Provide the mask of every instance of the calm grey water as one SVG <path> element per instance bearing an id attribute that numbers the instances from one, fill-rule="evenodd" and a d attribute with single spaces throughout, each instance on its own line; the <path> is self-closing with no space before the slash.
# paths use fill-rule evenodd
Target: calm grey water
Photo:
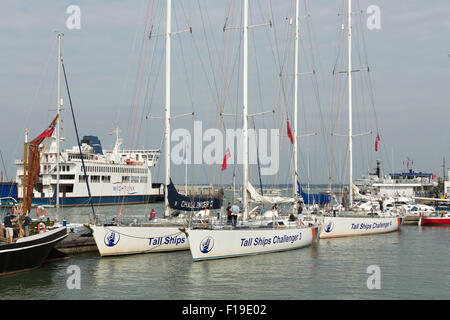
<path id="1" fill-rule="evenodd" d="M 171 300 L 198 299 L 239 299 L 243 300 L 260 299 L 286 300 L 299 299 L 450 299 L 450 227 L 422 227 L 405 225 L 397 232 L 380 235 L 321 240 L 311 247 L 285 252 L 201 262 L 193 262 L 189 251 L 102 258 L 96 253 L 73 255 L 69 260 L 51 263 L 30 272 L 0 278 L 0 299 L 167 299 Z M 87 222 L 89 208 L 72 208 L 59 213 L 59 217 L 65 216 L 71 222 Z M 367 268 L 372 265 L 379 266 L 381 289 L 368 290 L 367 281 L 372 274 L 367 274 Z M 80 267 L 80 289 L 69 289 L 67 284 L 70 274 L 66 272 L 71 264 Z M 160 211 L 161 204 L 146 206 L 127 206 L 125 214 L 142 218 L 152 207 Z M 99 214 L 113 216 L 117 210 L 111 207 L 96 208 Z"/>

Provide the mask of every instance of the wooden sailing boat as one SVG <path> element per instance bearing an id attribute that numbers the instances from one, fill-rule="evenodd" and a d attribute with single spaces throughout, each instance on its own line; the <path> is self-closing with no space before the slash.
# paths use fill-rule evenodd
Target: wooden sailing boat
<path id="1" fill-rule="evenodd" d="M 351 211 L 353 204 L 353 163 L 352 144 L 354 135 L 352 129 L 352 44 L 351 40 L 352 34 L 352 24 L 351 15 L 352 1 L 348 0 L 347 15 L 347 25 L 348 67 L 347 71 L 348 79 L 348 142 L 349 164 L 349 203 L 350 211 L 341 213 L 339 216 L 325 216 L 321 219 L 323 227 L 320 233 L 320 238 L 328 238 L 363 235 L 386 233 L 398 230 L 402 222 L 402 218 L 398 217 L 371 217 L 367 215 L 361 216 Z"/>
<path id="2" fill-rule="evenodd" d="M 318 231 L 318 226 L 311 226 L 287 225 L 285 220 L 276 219 L 262 224 L 251 224 L 248 220 L 249 200 L 255 200 L 267 203 L 276 203 L 280 201 L 285 201 L 292 204 L 296 202 L 296 198 L 284 199 L 277 197 L 266 197 L 259 195 L 251 185 L 248 178 L 248 97 L 247 93 L 248 75 L 248 0 L 244 0 L 243 53 L 243 130 L 243 189 L 243 219 L 247 224 L 235 227 L 212 224 L 206 228 L 203 226 L 199 228 L 193 225 L 186 229 L 192 256 L 194 261 L 213 259 L 234 257 L 248 255 L 268 253 L 296 249 L 311 245 L 316 238 Z"/>
<path id="3" fill-rule="evenodd" d="M 67 236 L 67 229 L 64 227 L 60 227 L 30 236 L 20 238 L 15 242 L 3 245 L 0 245 L 0 276 L 31 270 L 40 266 L 46 260 L 56 244 Z M 35 139 L 28 143 L 28 130 L 25 131 L 24 157 L 23 176 L 23 199 L 21 211 L 29 213 L 31 208 L 34 185 L 39 181 L 40 161 L 39 146 L 45 138 L 51 137 L 59 117 L 59 113 L 50 124 L 48 128 L 44 131 Z M 61 62 L 60 53 L 60 46 L 61 34 L 58 34 L 58 70 Z M 59 94 L 58 96 L 58 104 L 59 102 Z"/>

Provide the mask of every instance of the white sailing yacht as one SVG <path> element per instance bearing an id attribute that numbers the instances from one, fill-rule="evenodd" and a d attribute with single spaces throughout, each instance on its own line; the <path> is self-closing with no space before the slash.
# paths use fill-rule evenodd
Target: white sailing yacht
<path id="1" fill-rule="evenodd" d="M 349 201 L 350 211 L 341 213 L 337 216 L 322 216 L 322 221 L 323 227 L 320 233 L 320 238 L 328 238 L 363 235 L 386 233 L 398 230 L 402 222 L 402 218 L 398 217 L 387 217 L 377 216 L 379 217 L 370 216 L 366 214 L 362 215 L 352 211 L 353 203 L 353 189 L 349 193 Z M 353 138 L 352 125 L 352 54 L 352 44 L 351 40 L 352 34 L 351 14 L 352 2 L 348 0 L 347 17 L 347 34 L 348 56 L 348 67 L 347 71 L 348 79 L 348 142 L 349 164 L 349 186 L 353 187 L 353 166 L 352 143 Z"/>
<path id="2" fill-rule="evenodd" d="M 268 203 L 286 203 L 295 204 L 297 198 L 270 197 L 259 195 L 251 185 L 248 178 L 248 97 L 247 93 L 248 75 L 248 31 L 249 27 L 248 22 L 248 0 L 244 0 L 243 6 L 244 14 L 243 39 L 243 125 L 242 133 L 243 139 L 243 193 L 242 197 L 243 207 L 243 224 L 235 227 L 213 224 L 197 228 L 193 225 L 186 229 L 192 256 L 194 261 L 223 258 L 227 258 L 248 255 L 276 252 L 301 248 L 311 245 L 318 234 L 318 226 L 301 226 L 296 223 L 287 224 L 286 220 L 274 219 L 260 223 L 252 223 L 249 219 L 249 201 Z M 298 8 L 296 18 L 298 22 Z"/>
<path id="3" fill-rule="evenodd" d="M 166 30 L 165 37 L 166 41 L 165 92 L 165 98 L 166 102 L 165 111 L 165 158 L 166 174 L 165 197 L 165 219 L 157 219 L 152 223 L 148 223 L 135 226 L 101 225 L 91 224 L 90 227 L 93 231 L 93 235 L 98 249 L 101 256 L 123 255 L 130 254 L 184 250 L 189 250 L 189 245 L 185 233 L 181 232 L 179 228 L 185 225 L 183 219 L 169 219 L 170 211 L 168 197 L 168 187 L 170 184 L 170 120 L 171 116 L 170 109 L 170 98 L 171 90 L 170 86 L 171 62 L 171 0 L 166 0 Z"/>

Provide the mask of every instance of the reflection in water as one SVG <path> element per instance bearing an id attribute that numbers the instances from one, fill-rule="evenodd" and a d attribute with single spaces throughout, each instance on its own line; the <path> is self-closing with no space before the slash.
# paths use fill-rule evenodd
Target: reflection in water
<path id="1" fill-rule="evenodd" d="M 422 232 L 440 232 L 445 231 L 449 232 L 450 230 L 450 226 L 443 225 L 441 226 L 419 226 L 419 231 Z"/>
<path id="2" fill-rule="evenodd" d="M 313 244 L 310 251 L 311 253 L 311 274 L 310 272 L 311 277 L 315 277 L 317 274 L 317 266 L 318 248 L 319 247 L 318 243 L 313 243 Z"/>
<path id="3" fill-rule="evenodd" d="M 93 280 L 97 289 L 105 293 L 113 288 L 122 295 L 114 297 L 117 299 L 177 299 L 170 296 L 172 290 L 178 291 L 178 286 L 180 282 L 180 277 L 184 277 L 186 273 L 186 265 L 190 263 L 190 251 L 181 251 L 179 252 L 157 253 L 130 255 L 126 256 L 110 257 L 98 258 L 98 262 L 93 270 Z"/>
<path id="4" fill-rule="evenodd" d="M 44 292 L 53 288 L 55 284 L 54 279 L 54 275 L 50 272 L 48 272 L 48 264 L 37 269 L 16 274 L 0 278 L 0 300 L 9 299 L 21 299 L 25 296 L 26 297 L 31 295 L 37 291 L 42 291 Z"/>

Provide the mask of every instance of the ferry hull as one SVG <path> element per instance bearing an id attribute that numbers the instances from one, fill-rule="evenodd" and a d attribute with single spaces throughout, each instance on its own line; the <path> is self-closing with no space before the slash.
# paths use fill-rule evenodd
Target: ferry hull
<path id="1" fill-rule="evenodd" d="M 324 217 L 323 223 L 323 227 L 320 233 L 320 238 L 329 238 L 342 237 L 357 236 L 379 234 L 391 232 L 399 230 L 400 226 L 402 223 L 402 218 L 394 217 L 382 217 L 378 218 L 364 217 Z"/>
<path id="2" fill-rule="evenodd" d="M 156 195 L 138 195 L 116 196 L 96 196 L 92 197 L 92 201 L 94 205 L 114 205 L 119 203 L 122 204 L 141 204 L 164 201 L 164 194 L 158 194 Z M 60 207 L 83 206 L 90 206 L 89 197 L 60 197 Z M 56 204 L 51 200 L 54 200 L 50 197 L 42 197 L 40 198 L 33 198 L 32 203 L 33 206 L 53 206 Z"/>
<path id="3" fill-rule="evenodd" d="M 180 231 L 181 226 L 139 226 L 133 227 L 111 226 L 101 226 L 89 225 L 93 231 L 93 235 L 99 252 L 101 256 L 109 256 L 134 254 L 160 252 L 184 250 L 189 250 L 189 243 L 184 233 Z"/>
<path id="4" fill-rule="evenodd" d="M 49 254 L 57 243 L 62 240 L 67 236 L 67 229 L 64 227 L 49 231 L 39 234 L 19 239 L 16 243 L 0 245 L 0 276 L 5 276 L 20 272 L 31 270 L 40 267 L 47 258 Z"/>
<path id="5" fill-rule="evenodd" d="M 188 229 L 187 231 L 192 257 L 194 261 L 235 257 L 249 255 L 269 253 L 301 248 L 311 245 L 318 235 L 318 227 L 307 227 L 303 228 L 256 229 L 236 229 L 228 230 L 222 229 L 218 230 L 204 229 Z"/>

